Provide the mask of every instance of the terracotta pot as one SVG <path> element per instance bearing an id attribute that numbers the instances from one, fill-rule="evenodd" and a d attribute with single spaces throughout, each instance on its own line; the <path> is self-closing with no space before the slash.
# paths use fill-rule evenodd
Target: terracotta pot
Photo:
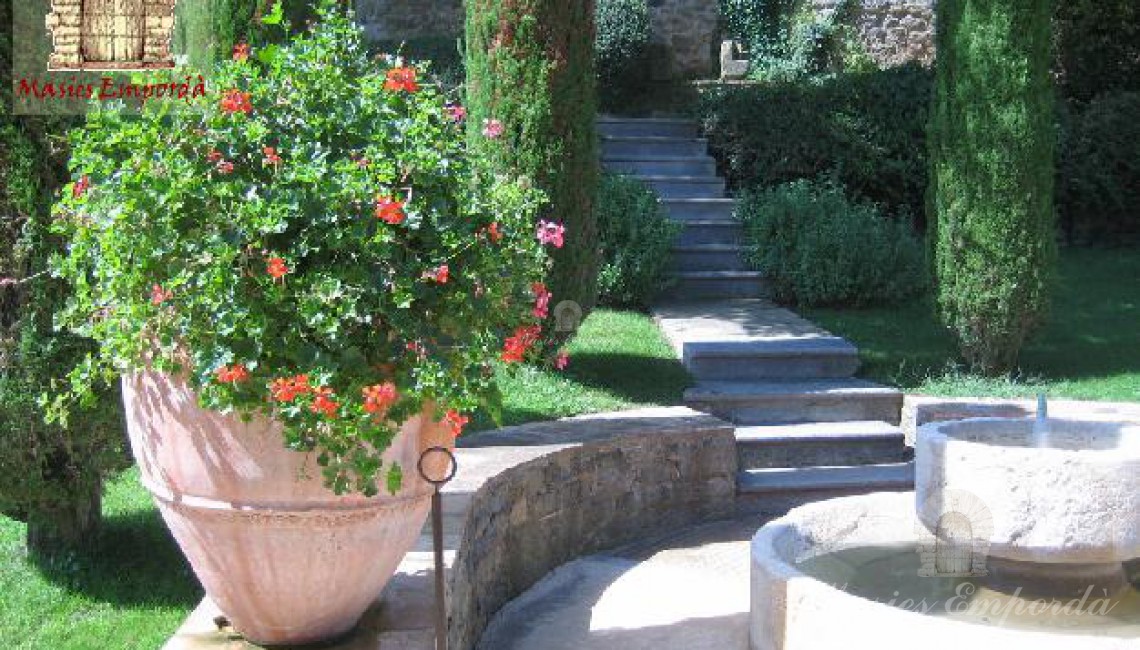
<path id="1" fill-rule="evenodd" d="M 367 498 L 359 495 L 337 496 L 324 487 L 315 456 L 285 449 L 279 423 L 265 418 L 248 422 L 199 407 L 195 395 L 181 379 L 158 373 L 146 372 L 124 376 L 122 392 L 132 448 L 146 488 L 153 494 L 164 519 L 207 592 L 240 633 L 255 643 L 269 645 L 302 644 L 331 639 L 347 633 L 374 601 L 420 533 L 429 510 L 431 489 L 414 470 L 421 450 L 436 445 L 451 446 L 450 436 L 429 417 L 419 416 L 405 423 L 384 457 L 404 467 L 404 487 L 398 495 Z"/>

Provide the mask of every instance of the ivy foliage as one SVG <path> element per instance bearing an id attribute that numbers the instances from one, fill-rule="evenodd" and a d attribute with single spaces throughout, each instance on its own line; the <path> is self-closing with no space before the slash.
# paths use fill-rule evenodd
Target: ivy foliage
<path id="1" fill-rule="evenodd" d="M 381 462 L 399 424 L 432 404 L 457 434 L 473 410 L 498 408 L 492 369 L 506 334 L 533 323 L 534 284 L 545 274 L 546 257 L 532 225 L 539 196 L 515 179 L 481 173 L 465 145 L 462 109 L 433 85 L 422 83 L 422 68 L 393 58 L 371 58 L 351 17 L 332 0 L 322 0 L 320 23 L 285 44 L 240 49 L 210 75 L 215 92 L 192 98 L 189 107 L 151 100 L 136 118 L 113 105 L 92 108 L 84 127 L 73 132 L 72 180 L 57 207 L 57 231 L 70 245 L 53 267 L 74 291 L 60 320 L 74 332 L 100 342 L 99 354 L 71 374 L 76 388 L 56 401 L 58 415 L 66 414 L 67 398 L 81 395 L 102 377 L 149 368 L 185 375 L 205 408 L 279 418 L 289 448 L 314 452 L 335 492 L 396 490 L 403 468 Z M 287 29 L 287 20 L 276 10 L 264 18 Z"/>

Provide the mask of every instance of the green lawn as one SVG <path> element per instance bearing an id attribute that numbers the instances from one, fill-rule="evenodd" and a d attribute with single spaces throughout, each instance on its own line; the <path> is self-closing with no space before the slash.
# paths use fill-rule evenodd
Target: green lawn
<path id="1" fill-rule="evenodd" d="M 3 649 L 63 650 L 138 650 L 159 648 L 201 598 L 200 587 L 162 523 L 150 499 L 139 485 L 137 470 L 131 469 L 112 481 L 106 491 L 104 505 L 105 526 L 99 543 L 83 554 L 43 567 L 26 560 L 23 548 L 25 525 L 0 515 L 0 637 Z M 507 424 L 646 405 L 678 404 L 689 378 L 650 318 L 640 314 L 599 310 L 588 319 L 570 348 L 572 364 L 564 373 L 523 368 L 515 374 L 501 373 Z"/>
<path id="2" fill-rule="evenodd" d="M 803 314 L 835 333 L 848 338 L 861 349 L 864 365 L 860 375 L 914 392 L 951 396 L 1027 397 L 1043 392 L 1057 398 L 1121 401 L 1140 401 L 1140 248 L 1072 249 L 1063 251 L 1052 311 L 1048 324 L 1024 347 L 1016 377 L 992 380 L 963 373 L 950 334 L 938 324 L 930 301 L 895 307 L 860 310 L 806 309 Z"/>
<path id="3" fill-rule="evenodd" d="M 104 493 L 104 527 L 98 542 L 81 554 L 39 566 L 26 559 L 23 544 L 25 525 L 0 515 L 0 638 L 5 648 L 48 650 L 140 650 L 160 647 L 202 597 L 201 589 L 160 519 L 150 499 L 139 484 L 137 470 L 131 469 L 112 481 Z"/>

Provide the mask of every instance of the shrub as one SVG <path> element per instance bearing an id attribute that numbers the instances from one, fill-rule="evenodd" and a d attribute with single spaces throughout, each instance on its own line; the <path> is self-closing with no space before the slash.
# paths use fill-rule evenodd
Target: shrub
<path id="1" fill-rule="evenodd" d="M 270 415 L 281 421 L 289 448 L 313 452 L 335 492 L 398 489 L 403 468 L 383 463 L 381 456 L 395 436 L 395 426 L 433 403 L 456 434 L 474 410 L 496 406 L 493 361 L 521 361 L 541 331 L 536 323 L 545 310 L 544 260 L 533 222 L 538 197 L 517 180 L 483 174 L 466 148 L 461 111 L 432 86 L 418 82 L 419 68 L 369 57 L 357 28 L 333 0 L 322 0 L 322 22 L 284 47 L 229 60 L 210 75 L 218 93 L 195 97 L 180 111 L 150 101 L 136 118 L 113 106 L 94 108 L 73 138 L 72 181 L 57 209 L 56 229 L 69 239 L 68 253 L 55 267 L 75 291 L 59 320 L 74 331 L 101 344 L 94 368 L 80 367 L 72 374 L 73 393 L 80 395 L 100 377 L 149 367 L 184 374 L 206 409 Z"/>
<path id="2" fill-rule="evenodd" d="M 592 0 L 473 0 L 466 3 L 467 89 L 471 120 L 468 134 L 476 150 L 500 174 L 531 179 L 550 199 L 540 218 L 565 226 L 565 246 L 554 254 L 554 265 L 549 280 L 554 305 L 566 300 L 578 303 L 584 316 L 593 308 L 596 298 L 599 259 L 596 226 L 591 204 L 598 177 L 595 77 L 593 55 L 594 6 Z M 487 125 L 493 126 L 494 139 L 483 137 Z"/>
<path id="3" fill-rule="evenodd" d="M 1099 96 L 1086 106 L 1075 108 L 1069 116 L 1058 172 L 1058 201 L 1065 231 L 1070 240 L 1113 239 L 1123 235 L 1140 233 L 1140 92 L 1119 92 Z"/>
<path id="4" fill-rule="evenodd" d="M 673 243 L 683 227 L 670 219 L 654 191 L 640 181 L 622 176 L 605 174 L 601 177 L 595 204 L 603 260 L 599 275 L 599 301 L 606 305 L 648 308 L 655 297 L 669 285 L 667 274 Z"/>
<path id="5" fill-rule="evenodd" d="M 595 59 L 600 109 L 617 113 L 626 107 L 631 100 L 645 91 L 648 77 L 647 47 L 650 39 L 650 21 L 647 0 L 596 0 L 596 15 Z"/>
<path id="6" fill-rule="evenodd" d="M 1009 371 L 1015 366 L 1019 349 L 1047 312 L 1050 281 L 1056 255 L 1053 203 L 1054 163 L 1054 94 L 1050 74 L 1050 3 L 1033 0 L 941 0 L 938 4 L 938 58 L 937 89 L 930 130 L 931 186 L 931 222 L 936 221 L 936 267 L 941 317 L 955 334 L 965 359 L 973 369 L 988 374 Z"/>
<path id="7" fill-rule="evenodd" d="M 769 187 L 797 179 L 808 179 L 833 172 L 853 196 L 882 204 L 889 213 L 905 212 L 920 218 L 923 212 L 927 170 L 925 143 L 932 73 L 914 63 L 889 70 L 847 74 L 815 83 L 796 82 L 715 88 L 703 93 L 697 110 L 713 150 L 734 188 Z"/>
<path id="8" fill-rule="evenodd" d="M 777 300 L 804 306 L 858 306 L 899 301 L 922 292 L 928 287 L 924 247 L 905 222 L 886 218 L 873 204 L 849 201 L 835 181 L 815 181 L 799 180 L 775 188 L 746 193 L 741 199 L 737 215 L 744 223 L 748 260 L 767 275 Z"/>
<path id="9" fill-rule="evenodd" d="M 102 480 L 125 464 L 124 437 L 114 394 L 102 392 L 83 409 L 82 416 L 65 425 L 46 423 L 38 399 L 93 349 L 89 341 L 53 331 L 53 311 L 62 305 L 65 296 L 62 284 L 46 276 L 48 257 L 63 250 L 59 242 L 50 236 L 50 201 L 62 180 L 66 150 L 51 142 L 67 128 L 71 121 L 57 118 L 0 118 L 0 511 L 27 518 L 27 544 L 31 553 L 42 556 L 79 547 L 90 539 L 99 526 Z"/>

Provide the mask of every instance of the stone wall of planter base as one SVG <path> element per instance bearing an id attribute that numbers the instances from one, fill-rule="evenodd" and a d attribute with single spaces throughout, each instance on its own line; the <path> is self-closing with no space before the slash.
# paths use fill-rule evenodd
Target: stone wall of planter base
<path id="1" fill-rule="evenodd" d="M 732 516 L 737 460 L 733 428 L 720 420 L 685 409 L 659 409 L 632 414 L 615 414 L 601 418 L 578 418 L 535 426 L 530 444 L 549 444 L 553 438 L 572 443 L 577 438 L 588 442 L 560 449 L 512 467 L 490 478 L 472 494 L 463 534 L 451 571 L 449 647 L 458 650 L 472 649 L 496 612 L 556 567 L 578 557 L 702 522 Z M 514 444 L 528 444 L 525 426 L 501 433 Z"/>
<path id="2" fill-rule="evenodd" d="M 1036 400 L 1017 400 L 978 398 L 948 398 L 908 395 L 904 400 L 901 423 L 907 445 L 914 447 L 917 427 L 932 422 L 986 417 L 1009 418 L 1025 418 L 1036 417 Z M 1050 400 L 1048 404 L 1049 416 L 1054 417 L 1076 419 L 1111 419 L 1140 422 L 1140 403 L 1097 402 L 1066 400 Z"/>

